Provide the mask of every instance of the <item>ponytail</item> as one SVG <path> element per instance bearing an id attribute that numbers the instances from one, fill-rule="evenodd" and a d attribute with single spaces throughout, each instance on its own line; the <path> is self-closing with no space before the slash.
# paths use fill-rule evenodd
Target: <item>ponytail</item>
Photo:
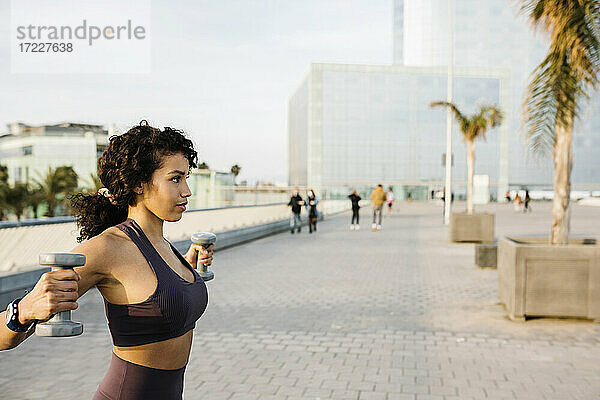
<path id="1" fill-rule="evenodd" d="M 77 238 L 78 243 L 98 235 L 109 227 L 117 225 L 126 220 L 128 213 L 128 206 L 113 205 L 108 198 L 100 194 L 90 194 L 78 193 L 70 196 L 71 207 L 76 217 L 77 224 L 80 234 Z"/>

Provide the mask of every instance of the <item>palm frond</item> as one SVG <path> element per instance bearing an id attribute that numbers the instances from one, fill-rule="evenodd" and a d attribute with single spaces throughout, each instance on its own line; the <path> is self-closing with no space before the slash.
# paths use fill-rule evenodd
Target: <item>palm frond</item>
<path id="1" fill-rule="evenodd" d="M 434 101 L 436 102 L 431 102 L 429 106 L 432 108 L 439 107 L 445 107 L 450 109 L 459 125 L 462 132 L 468 131 L 470 122 L 468 117 L 462 113 L 454 103 L 445 101 Z"/>
<path id="2" fill-rule="evenodd" d="M 452 111 L 463 135 L 463 141 L 472 141 L 479 138 L 485 139 L 485 133 L 490 127 L 493 128 L 500 125 L 503 119 L 503 114 L 501 110 L 495 106 L 487 105 L 480 106 L 479 110 L 474 114 L 468 116 L 462 113 L 454 103 L 443 101 L 438 101 L 430 103 L 430 107 L 447 107 Z"/>
<path id="3" fill-rule="evenodd" d="M 523 0 L 520 11 L 527 15 L 534 28 L 540 28 L 549 35 L 551 43 L 548 54 L 533 72 L 530 83 L 527 89 L 523 107 L 524 113 L 524 123 L 529 143 L 534 152 L 547 153 L 553 149 L 556 138 L 556 128 L 571 126 L 580 113 L 580 104 L 589 97 L 589 93 L 598 86 L 598 73 L 600 69 L 600 2 L 596 0 Z"/>

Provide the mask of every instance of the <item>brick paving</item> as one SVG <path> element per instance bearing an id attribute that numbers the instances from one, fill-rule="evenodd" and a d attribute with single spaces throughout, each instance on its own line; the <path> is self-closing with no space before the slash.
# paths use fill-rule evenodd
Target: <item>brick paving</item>
<path id="1" fill-rule="evenodd" d="M 434 204 L 404 203 L 396 214 L 385 218 L 382 232 L 370 232 L 367 208 L 362 210 L 362 230 L 349 231 L 349 214 L 340 214 L 320 223 L 317 234 L 280 234 L 218 252 L 215 258 L 215 280 L 209 283 L 210 299 L 208 310 L 197 324 L 191 358 L 186 372 L 185 399 L 266 399 L 288 400 L 361 399 L 600 399 L 600 326 L 589 321 L 540 318 L 517 324 L 508 320 L 497 298 L 497 271 L 476 268 L 473 244 L 452 244 L 447 241 L 447 228 L 441 224 L 441 208 Z M 0 353 L 0 399 L 90 399 L 109 364 L 111 348 L 99 293 L 92 291 L 82 298 L 74 318 L 85 323 L 84 336 L 68 339 L 32 338 L 15 350 Z M 478 208 L 496 213 L 496 235 L 546 235 L 549 230 L 550 203 L 533 203 L 534 212 L 526 215 L 513 213 L 511 205 L 491 205 Z M 600 208 L 573 206 L 572 235 L 600 237 Z"/>

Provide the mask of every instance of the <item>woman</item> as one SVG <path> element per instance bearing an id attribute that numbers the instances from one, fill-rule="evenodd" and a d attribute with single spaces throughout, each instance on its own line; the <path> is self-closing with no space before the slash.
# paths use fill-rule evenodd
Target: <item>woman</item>
<path id="1" fill-rule="evenodd" d="M 525 196 L 523 201 L 524 209 L 523 207 L 523 212 L 526 213 L 531 211 L 531 209 L 529 206 L 529 204 L 531 200 L 530 195 L 528 190 L 525 191 Z"/>
<path id="2" fill-rule="evenodd" d="M 522 201 L 520 196 L 518 192 L 517 193 L 513 201 L 514 205 L 514 210 L 515 212 L 519 212 L 521 211 Z"/>
<path id="3" fill-rule="evenodd" d="M 353 190 L 351 194 L 347 197 L 350 199 L 352 206 L 352 216 L 350 230 L 358 230 L 360 229 L 359 220 L 359 210 L 360 208 L 359 203 L 361 199 L 356 190 Z M 356 225 L 355 223 L 356 220 Z"/>
<path id="4" fill-rule="evenodd" d="M 200 245 L 192 245 L 184 257 L 163 237 L 164 221 L 178 221 L 186 209 L 187 199 L 192 194 L 185 180 L 191 168 L 196 166 L 197 155 L 190 140 L 180 131 L 170 128 L 156 129 L 143 122 L 122 135 L 111 137 L 109 145 L 98 162 L 98 176 L 106 187 L 93 195 L 78 194 L 71 199 L 80 231 L 79 241 L 86 240 L 71 251 L 86 255 L 86 265 L 75 269 L 71 276 L 58 275 L 42 277 L 34 289 L 19 304 L 20 321 L 25 325 L 35 320 L 46 320 L 59 308 L 72 309 L 77 308 L 76 299 L 95 285 L 104 298 L 106 312 L 113 343 L 113 352 L 109 370 L 94 396 L 94 400 L 121 400 L 148 399 L 181 400 L 183 390 L 183 374 L 189 357 L 195 323 L 205 310 L 208 300 L 206 286 L 195 270 L 198 264 L 210 265 L 212 261 L 212 246 L 205 252 Z M 45 288 L 50 281 L 61 281 L 63 305 L 45 309 L 42 305 L 46 299 Z M 17 345 L 33 332 L 13 338 L 12 344 Z"/>
<path id="5" fill-rule="evenodd" d="M 313 190 L 310 188 L 307 194 L 307 199 L 305 205 L 307 209 L 308 217 L 309 233 L 316 232 L 317 228 L 317 219 L 318 215 L 317 208 L 319 201 L 316 197 Z"/>
<path id="6" fill-rule="evenodd" d="M 395 199 L 394 194 L 391 187 L 389 187 L 386 194 L 386 200 L 388 208 L 388 214 L 389 216 L 392 212 L 393 203 Z M 408 197 L 408 199 L 406 200 L 410 201 L 411 199 L 411 195 L 409 192 Z"/>

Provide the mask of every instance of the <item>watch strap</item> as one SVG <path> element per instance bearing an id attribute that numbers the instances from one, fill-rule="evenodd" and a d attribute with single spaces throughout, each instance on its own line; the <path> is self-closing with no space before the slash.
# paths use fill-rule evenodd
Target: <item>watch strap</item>
<path id="1" fill-rule="evenodd" d="M 7 328 L 15 332 L 19 332 L 20 333 L 28 331 L 33 324 L 33 322 L 27 325 L 24 325 L 19 322 L 18 308 L 18 304 L 22 298 L 19 298 L 12 301 L 7 307 L 7 311 L 6 316 L 7 314 L 6 324 Z"/>

